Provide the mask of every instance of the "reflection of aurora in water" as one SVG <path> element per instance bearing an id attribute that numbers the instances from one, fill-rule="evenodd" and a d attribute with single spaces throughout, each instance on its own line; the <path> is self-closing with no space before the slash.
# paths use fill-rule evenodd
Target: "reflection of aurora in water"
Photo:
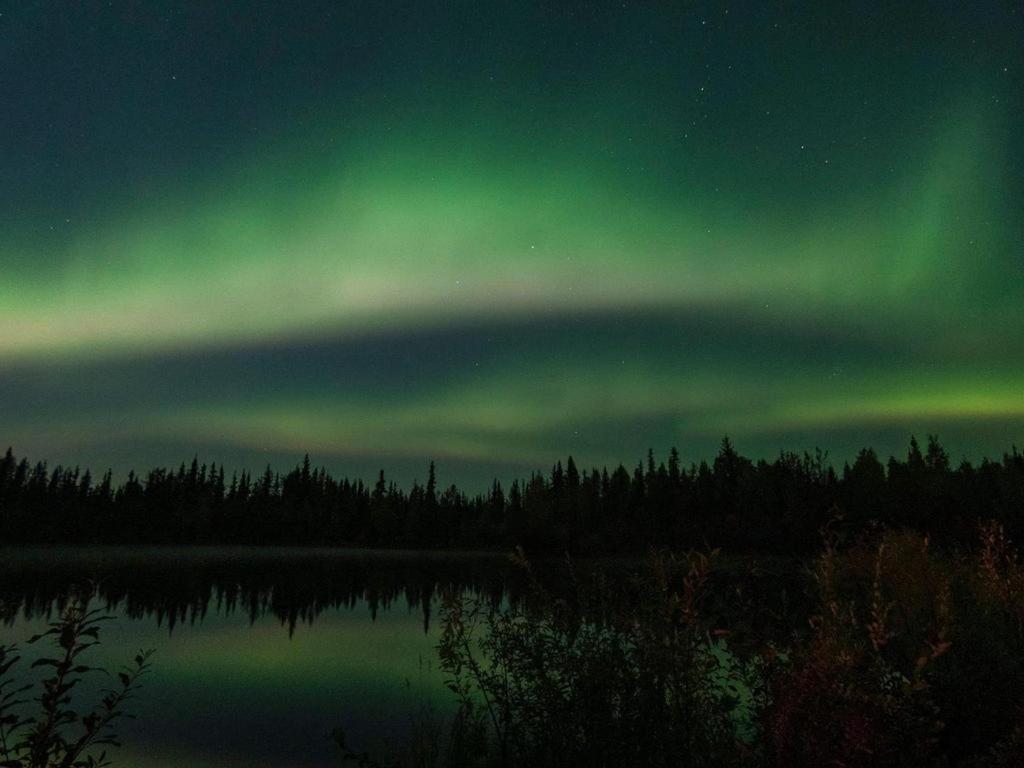
<path id="1" fill-rule="evenodd" d="M 344 725 L 353 743 L 383 751 L 406 736 L 411 718 L 426 707 L 442 715 L 453 705 L 436 664 L 438 594 L 449 589 L 499 601 L 513 583 L 502 556 L 386 553 L 313 550 L 193 549 L 125 549 L 5 551 L 0 562 L 0 604 L 3 614 L 0 643 L 23 642 L 55 614 L 55 600 L 71 586 L 97 579 L 101 604 L 107 604 L 118 620 L 103 624 L 101 641 L 89 662 L 115 669 L 138 648 L 156 648 L 153 672 L 130 710 L 139 717 L 118 728 L 127 747 L 117 753 L 116 764 L 142 768 L 269 766 L 337 766 L 338 755 L 327 734 Z M 28 646 L 25 664 L 45 648 Z M 106 683 L 94 677 L 84 690 L 93 691 Z"/>
<path id="2" fill-rule="evenodd" d="M 137 648 L 155 647 L 154 670 L 134 708 L 139 717 L 121 729 L 126 745 L 118 763 L 142 768 L 258 766 L 325 766 L 337 764 L 326 734 L 339 724 L 346 728 L 354 745 L 385 750 L 406 736 L 411 718 L 427 708 L 442 716 L 453 704 L 436 663 L 440 594 L 449 590 L 499 604 L 528 598 L 523 577 L 502 556 L 488 554 L 222 548 L 99 548 L 0 551 L 0 642 L 22 642 L 54 615 L 55 600 L 70 587 L 97 578 L 101 599 L 119 619 L 106 625 L 93 661 L 109 668 L 120 664 Z M 723 567 L 710 595 L 709 614 L 723 614 L 722 623 L 736 629 L 729 643 L 798 625 L 802 619 L 779 597 L 784 587 L 799 595 L 801 579 L 789 565 L 759 583 L 746 578 L 743 564 Z M 534 563 L 534 570 L 553 590 L 564 584 L 562 561 Z M 634 572 L 638 562 L 618 560 L 599 563 L 603 572 Z M 589 564 L 578 561 L 575 573 L 584 579 Z M 29 648 L 28 658 L 44 649 Z"/>

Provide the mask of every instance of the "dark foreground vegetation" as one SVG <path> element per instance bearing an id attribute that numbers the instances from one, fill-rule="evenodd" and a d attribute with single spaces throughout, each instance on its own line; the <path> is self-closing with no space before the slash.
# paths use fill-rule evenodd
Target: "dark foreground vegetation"
<path id="1" fill-rule="evenodd" d="M 183 464 L 176 470 L 155 469 L 115 486 L 109 472 L 98 478 L 89 472 L 16 458 L 9 449 L 0 463 L 0 542 L 14 543 L 253 544 L 348 545 L 375 547 L 525 547 L 528 552 L 641 553 L 650 545 L 680 549 L 712 545 L 728 551 L 812 555 L 819 545 L 819 531 L 838 508 L 851 532 L 862 532 L 878 525 L 923 531 L 939 543 L 971 542 L 980 520 L 997 520 L 1015 539 L 1024 534 L 1024 459 L 1015 447 L 999 461 L 954 464 L 934 436 L 923 451 L 913 439 L 904 459 L 890 458 L 884 465 L 870 448 L 837 472 L 822 455 L 783 453 L 773 461 L 753 461 L 738 454 L 726 438 L 714 460 L 684 467 L 675 448 L 664 463 L 652 455 L 632 470 L 579 470 L 573 459 L 505 488 L 496 480 L 489 493 L 471 497 L 454 486 L 439 490 L 431 463 L 426 485 L 415 484 L 407 493 L 381 475 L 374 484 L 336 478 L 306 462 L 282 476 L 269 468 L 257 478 L 245 472 L 226 478 L 223 465 Z"/>
<path id="2" fill-rule="evenodd" d="M 823 551 L 812 561 L 809 574 L 815 604 L 809 621 L 778 642 L 750 636 L 726 626 L 707 608 L 716 555 L 653 553 L 643 574 L 626 584 L 570 578 L 558 597 L 536 580 L 531 599 L 503 607 L 453 595 L 445 603 L 439 658 L 460 705 L 450 727 L 422 727 L 397 758 L 382 761 L 350 749 L 340 731 L 336 735 L 347 764 L 414 767 L 696 766 L 714 768 L 1010 768 L 1024 763 L 1024 570 L 998 522 L 981 525 L 978 546 L 957 555 L 938 553 L 925 535 L 892 531 L 845 542 L 835 526 L 827 528 Z"/>
<path id="3" fill-rule="evenodd" d="M 107 755 L 107 748 L 120 746 L 114 731 L 117 720 L 125 715 L 124 706 L 140 686 L 140 679 L 149 669 L 150 651 L 139 651 L 130 665 L 117 672 L 116 683 L 108 671 L 88 664 L 88 651 L 99 643 L 100 624 L 110 618 L 97 608 L 90 608 L 90 592 L 69 597 L 58 619 L 49 623 L 49 629 L 27 640 L 29 644 L 50 639 L 54 653 L 35 659 L 30 668 L 45 670 L 45 676 L 31 683 L 18 676 L 19 648 L 13 645 L 0 646 L 0 768 L 101 768 L 112 764 Z M 91 707 L 82 707 L 77 688 L 86 675 L 102 675 L 110 679 L 109 687 L 102 690 L 100 701 Z"/>

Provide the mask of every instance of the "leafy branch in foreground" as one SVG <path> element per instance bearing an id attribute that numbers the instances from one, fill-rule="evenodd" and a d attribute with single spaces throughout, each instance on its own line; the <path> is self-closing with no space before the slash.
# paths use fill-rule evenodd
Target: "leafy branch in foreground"
<path id="1" fill-rule="evenodd" d="M 35 660 L 30 668 L 49 668 L 49 676 L 38 683 L 40 693 L 32 697 L 33 684 L 18 684 L 11 676 L 11 670 L 20 660 L 17 645 L 0 646 L 0 768 L 99 768 L 110 765 L 105 746 L 120 746 L 112 728 L 120 717 L 132 717 L 124 712 L 124 704 L 140 687 L 140 678 L 149 671 L 152 650 L 139 651 L 131 664 L 117 672 L 117 684 L 102 691 L 100 703 L 82 714 L 77 710 L 72 700 L 74 690 L 88 673 L 110 674 L 105 670 L 82 663 L 82 655 L 100 643 L 99 636 L 101 622 L 112 619 L 99 609 L 89 609 L 91 594 L 71 600 L 58 620 L 50 623 L 46 631 L 29 639 L 29 645 L 50 637 L 56 654 Z M 35 714 L 26 717 L 23 709 L 33 701 L 38 707 Z"/>

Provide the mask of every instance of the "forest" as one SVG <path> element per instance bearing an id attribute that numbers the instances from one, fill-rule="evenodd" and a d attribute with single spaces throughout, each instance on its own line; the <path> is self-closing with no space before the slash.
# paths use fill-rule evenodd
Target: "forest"
<path id="1" fill-rule="evenodd" d="M 719 768 L 1016 768 L 1024 751 L 1024 569 L 1018 545 L 1024 524 L 1024 458 L 1014 446 L 999 459 L 955 464 L 935 436 L 923 447 L 911 437 L 905 457 L 882 460 L 868 448 L 837 470 L 823 453 L 782 453 L 773 461 L 745 459 L 726 438 L 713 461 L 684 466 L 674 448 L 663 463 L 652 452 L 635 468 L 580 470 L 571 457 L 550 470 L 473 497 L 453 486 L 439 491 L 432 463 L 425 483 L 404 491 L 381 473 L 374 484 L 335 478 L 308 458 L 286 474 L 235 475 L 196 459 L 174 471 L 156 469 L 116 484 L 111 475 L 32 463 L 8 450 L 0 466 L 0 523 L 4 543 L 277 544 L 368 548 L 363 551 L 254 549 L 217 554 L 218 547 L 132 547 L 112 560 L 96 559 L 92 548 L 77 548 L 41 559 L 12 546 L 0 564 L 0 625 L 13 626 L 22 617 L 50 621 L 43 637 L 61 647 L 43 691 L 77 683 L 76 655 L 95 644 L 99 621 L 112 614 L 154 620 L 162 627 L 195 626 L 211 614 L 240 612 L 251 624 L 271 615 L 289 635 L 311 632 L 323 613 L 364 603 L 373 615 L 403 601 L 426 637 L 437 627 L 436 665 L 454 699 L 446 715 L 411 712 L 408 738 L 379 755 L 348 735 L 359 710 L 348 711 L 330 734 L 341 763 L 373 768 L 554 768 L 569 765 Z M 149 668 L 149 652 L 142 648 L 92 714 L 79 719 L 61 697 L 35 697 L 43 712 L 31 720 L 2 697 L 28 683 L 10 673 L 18 649 L 0 644 L 0 732 L 4 766 L 92 765 L 76 757 L 111 743 L 113 723 Z M 381 552 L 370 547 L 452 551 Z"/>
<path id="2" fill-rule="evenodd" d="M 105 544 L 217 544 L 501 549 L 519 546 L 532 553 L 570 552 L 581 555 L 643 552 L 651 545 L 670 548 L 721 547 L 730 552 L 801 556 L 818 551 L 821 527 L 838 517 L 844 530 L 856 535 L 888 528 L 917 530 L 942 546 L 975 541 L 980 522 L 998 521 L 1012 539 L 1024 535 L 1024 457 L 1015 446 L 999 460 L 953 463 L 936 436 L 929 436 L 924 450 L 912 437 L 905 457 L 884 461 L 868 447 L 837 471 L 825 454 L 784 452 L 772 461 L 745 458 L 726 437 L 714 459 L 684 466 L 676 448 L 661 462 L 652 451 L 634 469 L 580 469 L 572 458 L 506 486 L 495 480 L 488 492 L 471 496 L 454 485 L 439 489 L 433 462 L 425 482 L 404 490 L 381 471 L 374 483 L 335 477 L 306 460 L 284 475 L 268 466 L 260 476 L 241 471 L 228 478 L 223 464 L 183 463 L 176 469 L 157 468 L 115 484 L 110 470 L 98 477 L 84 470 L 19 459 L 10 447 L 0 462 L 0 541 L 10 544 L 100 543 Z"/>

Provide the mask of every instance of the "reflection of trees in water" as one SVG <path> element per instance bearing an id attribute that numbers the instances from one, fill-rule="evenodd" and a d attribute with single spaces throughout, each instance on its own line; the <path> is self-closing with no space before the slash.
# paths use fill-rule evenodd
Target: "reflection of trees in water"
<path id="1" fill-rule="evenodd" d="M 475 596 L 497 607 L 502 601 L 518 602 L 527 595 L 526 578 L 504 555 L 493 554 L 219 549 L 141 549 L 118 550 L 41 550 L 8 554 L 0 559 L 0 619 L 10 626 L 19 616 L 51 618 L 71 595 L 95 581 L 99 598 L 109 609 L 131 618 L 152 618 L 172 631 L 177 624 L 201 622 L 207 615 L 245 614 L 251 623 L 271 615 L 292 633 L 299 624 L 312 624 L 324 610 L 365 606 L 375 620 L 378 612 L 402 607 L 421 614 L 424 633 L 431 627 L 436 598 L 450 591 Z M 724 563 L 712 572 L 706 614 L 734 630 L 732 642 L 763 640 L 805 625 L 808 609 L 804 577 L 795 562 L 744 558 Z M 642 560 L 637 559 L 573 561 L 572 579 L 587 579 L 595 570 L 605 574 L 604 585 L 616 595 L 608 598 L 630 603 L 635 599 L 631 585 Z M 534 561 L 534 572 L 555 595 L 569 586 L 565 560 Z"/>
<path id="2" fill-rule="evenodd" d="M 434 597 L 450 590 L 469 593 L 497 603 L 518 593 L 521 580 L 501 555 L 408 555 L 381 553 L 289 553 L 165 551 L 111 552 L 53 550 L 5 557 L 0 565 L 0 617 L 9 626 L 21 615 L 27 618 L 50 618 L 64 605 L 69 595 L 95 580 L 99 598 L 109 608 L 131 618 L 152 618 L 172 630 L 177 624 L 201 621 L 210 613 L 226 615 L 242 612 L 252 621 L 272 615 L 292 633 L 298 624 L 310 624 L 325 610 L 366 605 L 375 620 L 377 613 L 400 605 L 422 614 L 424 631 L 429 630 Z"/>

